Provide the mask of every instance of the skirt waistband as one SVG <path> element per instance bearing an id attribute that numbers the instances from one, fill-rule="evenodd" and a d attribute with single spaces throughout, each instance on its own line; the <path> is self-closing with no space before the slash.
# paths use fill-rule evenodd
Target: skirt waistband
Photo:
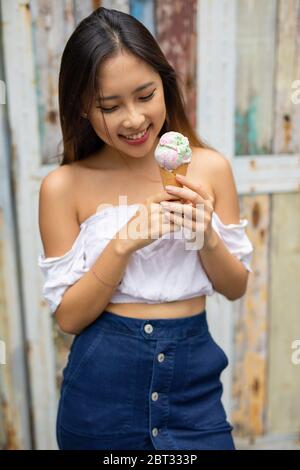
<path id="1" fill-rule="evenodd" d="M 140 319 L 122 316 L 108 311 L 103 311 L 99 318 L 95 321 L 101 329 L 103 329 L 111 331 L 139 337 L 142 335 L 145 339 L 160 339 L 164 338 L 169 339 L 182 339 L 188 337 L 201 335 L 208 331 L 206 310 L 204 310 L 199 313 L 190 317 L 163 319 Z"/>

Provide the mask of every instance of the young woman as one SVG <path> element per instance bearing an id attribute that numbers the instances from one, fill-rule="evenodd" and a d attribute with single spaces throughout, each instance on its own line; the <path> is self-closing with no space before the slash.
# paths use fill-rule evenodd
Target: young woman
<path id="1" fill-rule="evenodd" d="M 62 58 L 59 80 L 59 101 L 64 150 L 62 164 L 45 177 L 40 188 L 39 221 L 44 254 L 39 256 L 39 264 L 45 276 L 43 293 L 61 329 L 75 336 L 63 377 L 57 420 L 57 441 L 60 449 L 234 449 L 231 429 L 221 402 L 222 388 L 220 374 L 228 365 L 227 356 L 211 337 L 206 320 L 205 298 L 216 290 L 232 301 L 245 294 L 250 266 L 252 246 L 245 232 L 246 220 L 240 220 L 238 199 L 231 168 L 226 158 L 200 140 L 188 121 L 176 75 L 150 32 L 132 16 L 115 10 L 99 8 L 79 24 L 67 42 Z M 192 150 L 192 159 L 186 176 L 180 181 L 183 187 L 165 190 L 153 155 L 160 136 L 171 129 L 188 137 Z M 204 207 L 203 244 L 199 249 L 186 249 L 181 212 L 183 203 L 191 205 L 190 215 L 186 222 L 194 230 L 200 230 L 195 219 L 198 205 Z M 137 220 L 140 228 L 125 233 Z M 169 210 L 162 208 L 162 201 L 170 204 Z"/>

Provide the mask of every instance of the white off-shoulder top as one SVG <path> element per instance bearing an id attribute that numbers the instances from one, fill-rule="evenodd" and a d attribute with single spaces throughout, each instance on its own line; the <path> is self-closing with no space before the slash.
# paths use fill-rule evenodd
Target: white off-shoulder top
<path id="1" fill-rule="evenodd" d="M 214 291 L 213 286 L 203 268 L 197 249 L 186 249 L 186 229 L 182 228 L 176 232 L 168 233 L 146 246 L 134 252 L 129 259 L 122 281 L 115 290 L 110 300 L 111 303 L 146 303 L 153 304 L 187 299 L 203 295 L 212 295 Z M 114 236 L 133 216 L 140 204 L 110 206 L 88 217 L 80 226 L 80 231 L 71 248 L 62 256 L 45 258 L 44 254 L 39 254 L 38 263 L 44 276 L 43 295 L 49 305 L 51 312 L 54 313 L 61 301 L 65 291 L 85 274 L 95 262 L 99 255 Z M 248 223 L 247 219 L 242 219 L 239 224 L 223 224 L 218 215 L 214 212 L 212 216 L 212 227 L 223 241 L 230 252 L 240 260 L 248 271 L 252 272 L 250 265 L 253 251 L 253 247 L 244 229 Z M 99 273 L 104 279 L 106 273 Z"/>

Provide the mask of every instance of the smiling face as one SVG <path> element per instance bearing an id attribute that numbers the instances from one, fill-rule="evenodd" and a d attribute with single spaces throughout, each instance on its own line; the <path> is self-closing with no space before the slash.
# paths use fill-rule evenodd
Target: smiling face
<path id="1" fill-rule="evenodd" d="M 126 156 L 134 158 L 140 158 L 152 154 L 158 142 L 158 135 L 165 121 L 166 113 L 163 86 L 160 76 L 149 64 L 130 53 L 123 51 L 117 56 L 106 60 L 101 66 L 98 77 L 99 81 L 99 96 L 94 99 L 88 118 L 97 135 L 110 147 Z M 105 127 L 105 121 L 109 132 L 109 136 Z"/>

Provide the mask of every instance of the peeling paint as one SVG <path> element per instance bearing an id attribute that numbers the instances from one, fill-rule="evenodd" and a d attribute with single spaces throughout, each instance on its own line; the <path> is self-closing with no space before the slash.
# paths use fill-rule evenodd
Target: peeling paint
<path id="1" fill-rule="evenodd" d="M 183 2 L 180 0 L 158 0 L 155 2 L 156 11 L 157 39 L 169 62 L 171 63 L 178 75 L 184 98 L 186 102 L 186 109 L 191 123 L 196 126 L 196 78 L 197 36 L 196 26 L 197 4 L 196 0 L 187 0 Z"/>
<path id="2" fill-rule="evenodd" d="M 46 119 L 52 124 L 54 125 L 58 123 L 57 122 L 58 114 L 56 110 L 52 110 L 48 112 L 47 115 Z"/>
<path id="3" fill-rule="evenodd" d="M 266 359 L 267 355 L 268 321 L 268 279 L 269 215 L 270 205 L 268 196 L 246 196 L 241 198 L 243 213 L 246 213 L 246 217 L 250 222 L 247 232 L 254 246 L 254 254 L 252 262 L 253 273 L 249 278 L 248 288 L 245 297 L 235 304 L 234 314 L 235 318 L 234 340 L 235 348 L 235 362 L 233 366 L 233 377 L 232 398 L 233 402 L 232 413 L 232 420 L 235 430 L 235 435 L 248 438 L 264 434 L 266 427 L 266 419 L 265 415 L 266 407 L 267 367 Z"/>
<path id="4" fill-rule="evenodd" d="M 258 225 L 260 221 L 260 217 L 261 213 L 259 204 L 256 201 L 253 206 L 252 213 L 252 223 L 254 228 L 256 228 Z"/>
<path id="5" fill-rule="evenodd" d="M 260 232 L 260 236 L 262 244 L 263 243 L 266 235 L 266 231 L 265 229 L 261 229 Z"/>
<path id="6" fill-rule="evenodd" d="M 20 448 L 17 438 L 17 432 L 14 426 L 12 418 L 9 417 L 10 411 L 11 413 L 11 409 L 8 404 L 8 403 L 5 399 L 1 398 L 1 413 L 4 423 L 4 427 L 6 442 L 5 442 L 3 450 L 16 450 Z"/>
<path id="7" fill-rule="evenodd" d="M 288 148 L 291 140 L 292 138 L 292 126 L 291 119 L 289 115 L 285 115 L 283 118 L 284 139 L 284 144 L 285 148 Z"/>

